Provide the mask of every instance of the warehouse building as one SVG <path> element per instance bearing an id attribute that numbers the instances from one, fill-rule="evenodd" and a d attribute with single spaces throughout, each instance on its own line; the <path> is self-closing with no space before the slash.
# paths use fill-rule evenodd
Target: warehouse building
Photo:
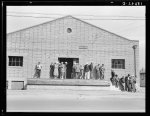
<path id="1" fill-rule="evenodd" d="M 31 27 L 7 34 L 7 74 L 8 88 L 14 88 L 16 84 L 19 86 L 26 85 L 26 78 L 32 78 L 35 72 L 34 70 L 35 66 L 38 62 L 41 62 L 42 66 L 41 78 L 49 78 L 49 74 L 50 66 L 51 62 L 62 61 L 68 61 L 67 74 L 67 79 L 71 78 L 71 69 L 74 62 L 78 62 L 82 64 L 93 62 L 94 65 L 99 64 L 105 64 L 105 80 L 109 80 L 111 76 L 111 68 L 117 73 L 119 77 L 125 75 L 129 73 L 133 75 L 136 74 L 139 80 L 139 40 L 130 40 L 120 36 L 98 27 L 76 18 L 69 15 L 64 17 Z"/>

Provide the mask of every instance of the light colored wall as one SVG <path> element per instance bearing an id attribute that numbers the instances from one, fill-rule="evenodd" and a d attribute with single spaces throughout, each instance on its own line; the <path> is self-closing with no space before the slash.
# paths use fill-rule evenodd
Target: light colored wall
<path id="1" fill-rule="evenodd" d="M 36 26 L 23 30 L 13 33 L 7 35 L 7 47 L 9 52 L 14 53 L 26 53 L 27 57 L 23 58 L 27 61 L 26 63 L 27 67 L 26 69 L 28 78 L 32 78 L 34 73 L 34 68 L 37 62 L 39 61 L 42 63 L 43 67 L 41 75 L 41 78 L 49 78 L 49 67 L 50 63 L 58 60 L 58 57 L 75 57 L 79 58 L 79 62 L 82 64 L 93 61 L 95 65 L 98 63 L 105 64 L 105 68 L 106 70 L 105 74 L 108 81 L 112 73 L 110 73 L 111 69 L 111 59 L 125 59 L 125 69 L 115 69 L 115 72 L 120 76 L 125 75 L 129 73 L 134 75 L 134 54 L 132 46 L 136 44 L 138 46 L 136 52 L 137 75 L 139 75 L 138 71 L 139 61 L 139 41 L 133 41 L 125 39 L 119 36 L 117 36 L 104 30 L 98 28 L 76 19 L 70 17 L 66 17 L 47 23 Z M 88 46 L 88 50 L 81 50 L 77 48 L 80 46 Z M 72 33 L 67 33 L 67 28 L 72 28 Z M 16 74 L 14 71 L 14 76 Z"/>

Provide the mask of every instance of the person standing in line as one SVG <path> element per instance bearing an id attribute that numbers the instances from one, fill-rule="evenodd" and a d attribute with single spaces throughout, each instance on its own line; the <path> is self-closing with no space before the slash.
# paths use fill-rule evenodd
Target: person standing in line
<path id="1" fill-rule="evenodd" d="M 60 72 L 61 79 L 64 79 L 65 67 L 62 61 L 61 63 L 60 70 L 61 74 Z"/>
<path id="2" fill-rule="evenodd" d="M 115 81 L 114 83 L 115 79 L 115 74 L 114 70 L 111 70 L 111 76 L 110 80 L 113 86 L 115 85 Z"/>
<path id="3" fill-rule="evenodd" d="M 35 77 L 36 75 L 38 79 L 39 78 L 40 78 L 42 66 L 41 65 L 39 61 L 38 64 L 37 64 L 35 69 L 36 71 Z"/>
<path id="4" fill-rule="evenodd" d="M 100 69 L 99 71 L 100 64 L 99 64 L 95 66 L 96 72 L 96 79 L 99 80 L 100 78 Z"/>
<path id="5" fill-rule="evenodd" d="M 101 67 L 103 66 L 99 65 L 99 79 L 102 80 L 102 71 Z"/>
<path id="6" fill-rule="evenodd" d="M 90 79 L 90 72 L 88 63 L 87 62 L 85 66 L 84 66 L 85 78 L 86 79 Z"/>
<path id="7" fill-rule="evenodd" d="M 137 77 L 133 76 L 133 92 L 136 92 L 137 91 L 136 84 L 136 78 Z"/>
<path id="8" fill-rule="evenodd" d="M 93 79 L 93 63 L 91 62 L 90 66 L 89 64 L 90 75 L 90 79 Z"/>
<path id="9" fill-rule="evenodd" d="M 54 67 L 55 69 L 53 62 L 52 62 L 50 66 L 50 78 L 54 78 Z"/>
<path id="10" fill-rule="evenodd" d="M 119 79 L 117 73 L 115 76 L 115 87 L 118 88 L 119 86 Z"/>
<path id="11" fill-rule="evenodd" d="M 61 63 L 58 62 L 58 78 L 60 79 L 61 67 Z"/>
<path id="12" fill-rule="evenodd" d="M 125 91 L 128 91 L 128 77 L 129 73 L 126 77 L 125 75 Z"/>
<path id="13" fill-rule="evenodd" d="M 123 84 L 125 83 L 125 79 L 123 75 L 119 80 L 119 87 L 121 91 L 122 91 L 126 90 L 124 89 L 124 85 Z"/>
<path id="14" fill-rule="evenodd" d="M 103 80 L 104 78 L 104 74 L 105 70 L 104 65 L 103 63 L 102 66 L 100 68 L 100 79 Z"/>
<path id="15" fill-rule="evenodd" d="M 83 65 L 80 65 L 80 79 L 84 79 L 84 69 Z"/>
<path id="16" fill-rule="evenodd" d="M 72 78 L 75 79 L 75 75 L 76 63 L 74 62 L 72 69 Z"/>
<path id="17" fill-rule="evenodd" d="M 93 79 L 96 80 L 97 78 L 97 77 L 96 74 L 97 76 L 96 71 L 96 66 L 94 66 L 93 69 Z"/>
<path id="18" fill-rule="evenodd" d="M 129 83 L 131 88 L 131 92 L 136 92 L 135 84 L 135 80 L 133 75 L 129 77 Z"/>
<path id="19" fill-rule="evenodd" d="M 55 62 L 54 67 L 55 67 L 54 70 L 54 77 L 55 79 L 58 78 L 58 62 Z"/>
<path id="20" fill-rule="evenodd" d="M 128 74 L 125 78 L 125 90 L 129 92 L 131 91 L 131 86 L 130 88 L 129 80 L 130 74 Z"/>
<path id="21" fill-rule="evenodd" d="M 75 72 L 75 78 L 78 79 L 79 79 L 80 70 L 80 66 L 79 63 L 76 63 Z"/>
<path id="22" fill-rule="evenodd" d="M 65 62 L 64 67 L 65 70 L 64 75 L 64 79 L 66 79 L 67 73 L 67 64 L 69 63 Z"/>
<path id="23" fill-rule="evenodd" d="M 60 79 L 63 79 L 63 75 L 62 72 L 63 68 L 62 70 L 63 66 L 63 62 L 61 62 L 59 66 L 60 70 Z"/>

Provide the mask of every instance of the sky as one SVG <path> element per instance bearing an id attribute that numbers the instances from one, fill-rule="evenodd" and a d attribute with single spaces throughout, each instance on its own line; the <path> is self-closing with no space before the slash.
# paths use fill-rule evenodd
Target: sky
<path id="1" fill-rule="evenodd" d="M 111 32 L 131 40 L 139 40 L 139 60 L 140 64 L 139 65 L 139 69 L 145 68 L 145 39 L 146 41 L 145 18 L 146 10 L 145 6 L 7 6 L 7 10 L 6 8 L 7 14 L 7 33 L 14 32 L 14 31 L 29 27 L 49 21 L 59 18 L 64 16 L 71 15 L 82 20 Z M 128 19 L 137 19 L 135 20 L 126 20 Z M 143 19 L 141 20 L 136 20 L 138 19 Z M 26 16 L 27 17 L 22 17 L 22 16 Z"/>

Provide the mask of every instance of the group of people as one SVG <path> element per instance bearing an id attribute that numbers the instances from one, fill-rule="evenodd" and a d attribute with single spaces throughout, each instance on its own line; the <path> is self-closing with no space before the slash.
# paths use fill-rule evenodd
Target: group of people
<path id="1" fill-rule="evenodd" d="M 78 63 L 74 62 L 72 67 L 71 78 L 72 79 L 90 79 L 103 80 L 104 78 L 104 74 L 105 70 L 104 65 L 103 63 L 100 67 L 100 64 L 97 64 L 94 68 L 92 61 L 90 64 L 86 63 L 85 65 L 82 65 Z M 67 71 L 67 67 L 68 63 L 67 62 L 63 62 L 59 63 L 60 62 L 54 62 L 56 63 L 51 63 L 50 66 L 49 77 L 52 78 L 66 79 Z M 39 61 L 38 63 L 35 67 L 35 72 L 34 77 L 40 78 L 42 66 L 41 65 Z"/>
<path id="2" fill-rule="evenodd" d="M 78 63 L 74 63 L 72 69 L 72 78 L 77 79 L 96 79 L 97 80 L 98 79 L 103 80 L 104 78 L 104 72 L 105 70 L 104 65 L 103 63 L 101 67 L 100 64 L 99 64 L 94 67 L 92 61 L 90 64 L 86 63 L 85 65 L 81 65 Z"/>
<path id="3" fill-rule="evenodd" d="M 74 63 L 72 67 L 72 71 L 71 76 L 72 79 L 90 79 L 103 80 L 104 78 L 104 70 L 105 72 L 104 64 L 101 65 L 99 64 L 94 67 L 92 61 L 90 64 L 86 63 L 85 65 L 81 65 L 78 63 Z M 111 76 L 110 80 L 112 84 L 115 88 L 117 88 L 122 91 L 135 92 L 136 92 L 136 80 L 135 76 L 129 74 L 126 76 L 122 76 L 124 77 L 119 78 L 117 74 L 115 74 L 114 70 L 111 70 Z M 51 63 L 50 68 L 50 78 L 53 78 L 66 79 L 67 69 L 67 62 L 63 62 L 59 63 L 60 62 L 54 62 L 56 63 Z M 38 63 L 35 67 L 35 72 L 34 77 L 40 78 L 42 66 L 41 65 L 39 61 Z"/>
<path id="4" fill-rule="evenodd" d="M 64 62 L 58 63 L 60 62 L 54 62 L 56 63 L 51 63 L 50 68 L 50 78 L 55 78 L 66 79 L 67 69 L 67 64 L 69 63 L 66 62 L 62 63 Z"/>
<path id="5" fill-rule="evenodd" d="M 137 88 L 136 90 L 136 80 L 135 76 L 129 74 L 126 76 L 122 76 L 124 77 L 119 78 L 117 74 L 115 74 L 115 73 L 112 69 L 111 74 L 112 77 L 110 79 L 110 80 L 112 84 L 112 86 L 114 86 L 122 91 L 132 92 L 136 92 Z"/>

